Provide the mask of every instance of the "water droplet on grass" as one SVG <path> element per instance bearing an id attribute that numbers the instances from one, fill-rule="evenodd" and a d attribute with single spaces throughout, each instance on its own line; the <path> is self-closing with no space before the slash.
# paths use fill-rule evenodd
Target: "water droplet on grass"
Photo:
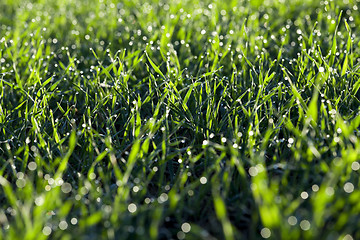
<path id="1" fill-rule="evenodd" d="M 21 188 L 25 187 L 26 183 L 26 180 L 22 179 L 18 179 L 16 182 L 16 186 L 19 188 Z"/>
<path id="2" fill-rule="evenodd" d="M 333 187 L 327 187 L 325 191 L 325 192 L 328 196 L 332 196 L 334 194 L 334 190 Z"/>
<path id="3" fill-rule="evenodd" d="M 305 231 L 309 230 L 311 226 L 310 222 L 307 220 L 302 220 L 300 223 L 300 228 Z"/>
<path id="4" fill-rule="evenodd" d="M 300 194 L 301 198 L 305 200 L 306 199 L 310 196 L 309 195 L 308 193 L 304 191 L 305 192 L 303 192 Z"/>
<path id="5" fill-rule="evenodd" d="M 288 219 L 288 223 L 292 226 L 296 225 L 297 223 L 297 218 L 294 216 L 290 216 Z"/>
<path id="6" fill-rule="evenodd" d="M 191 225 L 188 223 L 186 222 L 182 224 L 181 227 L 182 231 L 185 233 L 186 233 L 190 232 L 191 228 Z"/>
<path id="7" fill-rule="evenodd" d="M 42 232 L 45 236 L 49 236 L 51 234 L 52 230 L 49 226 L 45 226 L 42 231 Z"/>
<path id="8" fill-rule="evenodd" d="M 77 218 L 72 218 L 70 222 L 71 222 L 72 225 L 76 225 L 78 221 Z"/>
<path id="9" fill-rule="evenodd" d="M 353 162 L 351 166 L 352 170 L 357 171 L 360 169 L 360 164 L 359 163 L 355 161 L 356 162 Z"/>
<path id="10" fill-rule="evenodd" d="M 38 206 L 42 206 L 44 203 L 44 197 L 42 196 L 38 196 L 40 197 L 36 197 L 35 200 L 35 204 Z"/>
<path id="11" fill-rule="evenodd" d="M 185 235 L 186 236 L 184 232 L 183 231 L 179 231 L 177 234 L 177 238 L 180 240 L 185 239 Z"/>
<path id="12" fill-rule="evenodd" d="M 345 192 L 348 193 L 352 193 L 354 190 L 354 185 L 352 183 L 348 182 L 344 184 L 344 188 L 343 186 Z"/>
<path id="13" fill-rule="evenodd" d="M 28 169 L 32 171 L 36 170 L 37 166 L 38 165 L 34 162 L 30 162 L 28 165 Z"/>
<path id="14" fill-rule="evenodd" d="M 66 193 L 70 193 L 72 189 L 72 185 L 69 183 L 66 183 L 62 184 L 61 188 L 62 192 L 68 194 Z"/>
<path id="15" fill-rule="evenodd" d="M 64 220 L 62 220 L 59 224 L 59 229 L 62 230 L 66 230 L 68 227 L 68 223 Z"/>
<path id="16" fill-rule="evenodd" d="M 132 203 L 128 205 L 128 211 L 131 213 L 133 213 L 137 211 L 137 207 L 136 204 Z"/>
<path id="17" fill-rule="evenodd" d="M 269 238 L 271 236 L 271 232 L 270 229 L 266 228 L 263 228 L 260 233 L 263 238 Z"/>
<path id="18" fill-rule="evenodd" d="M 258 169 L 255 167 L 250 167 L 248 173 L 249 171 L 249 175 L 253 177 L 257 175 L 258 173 Z"/>

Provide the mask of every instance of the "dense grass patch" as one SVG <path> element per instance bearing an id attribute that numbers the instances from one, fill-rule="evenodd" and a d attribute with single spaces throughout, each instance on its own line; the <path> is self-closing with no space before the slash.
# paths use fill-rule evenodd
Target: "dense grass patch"
<path id="1" fill-rule="evenodd" d="M 11 239 L 332 239 L 360 239 L 360 184 L 359 180 L 360 158 L 360 42 L 359 0 L 301 1 L 177 1 L 47 0 L 1 0 L 0 5 L 0 141 L 0 238 Z"/>

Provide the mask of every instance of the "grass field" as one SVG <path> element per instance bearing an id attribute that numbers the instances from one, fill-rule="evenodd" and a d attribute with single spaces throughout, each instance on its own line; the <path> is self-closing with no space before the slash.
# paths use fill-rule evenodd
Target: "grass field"
<path id="1" fill-rule="evenodd" d="M 289 239 L 360 239 L 360 89 L 360 1 L 346 0 L 260 0 L 256 1 L 216 0 L 212 1 L 184 0 L 119 1 L 111 0 L 0 0 L 0 239 Z"/>

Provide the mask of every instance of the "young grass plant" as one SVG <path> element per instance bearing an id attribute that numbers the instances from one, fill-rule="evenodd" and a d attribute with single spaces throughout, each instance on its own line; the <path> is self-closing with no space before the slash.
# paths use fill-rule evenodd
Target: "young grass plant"
<path id="1" fill-rule="evenodd" d="M 264 239 L 360 239 L 359 213 L 360 125 L 360 58 L 358 1 L 171 1 L 116 1 L 112 0 L 66 1 L 5 0 L 0 2 L 0 122 L 0 239 Z"/>

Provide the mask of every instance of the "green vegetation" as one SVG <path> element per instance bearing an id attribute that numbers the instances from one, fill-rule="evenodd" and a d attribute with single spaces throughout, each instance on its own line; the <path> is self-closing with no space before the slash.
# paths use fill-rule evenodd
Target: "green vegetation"
<path id="1" fill-rule="evenodd" d="M 143 1 L 87 0 L 0 0 L 0 239 L 310 239 L 360 239 L 360 139 L 360 29 L 359 1 L 345 0 L 311 1 L 307 0 L 209 1 L 187 0 L 169 2 L 164 0 Z"/>

